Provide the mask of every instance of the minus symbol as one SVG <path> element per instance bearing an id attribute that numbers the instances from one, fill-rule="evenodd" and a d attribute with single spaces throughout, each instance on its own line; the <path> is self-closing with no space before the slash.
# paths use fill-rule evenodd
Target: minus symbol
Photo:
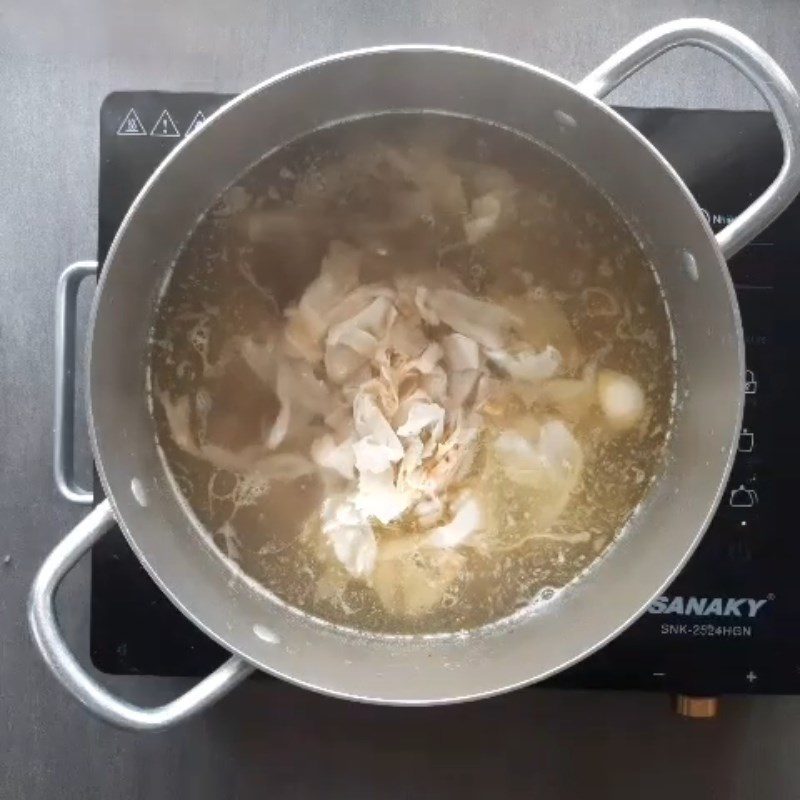
<path id="1" fill-rule="evenodd" d="M 663 677 L 667 674 L 664 672 L 654 672 L 651 674 L 655 677 Z"/>

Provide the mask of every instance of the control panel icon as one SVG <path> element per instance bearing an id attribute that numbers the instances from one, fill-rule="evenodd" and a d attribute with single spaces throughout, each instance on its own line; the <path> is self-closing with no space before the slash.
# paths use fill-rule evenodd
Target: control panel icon
<path id="1" fill-rule="evenodd" d="M 755 490 L 741 484 L 736 488 L 731 491 L 729 497 L 729 505 L 733 508 L 749 508 L 753 507 L 757 504 L 759 499 Z"/>

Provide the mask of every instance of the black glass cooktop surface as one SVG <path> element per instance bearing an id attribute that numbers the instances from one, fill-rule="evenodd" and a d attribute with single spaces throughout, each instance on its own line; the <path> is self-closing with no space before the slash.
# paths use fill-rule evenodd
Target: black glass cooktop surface
<path id="1" fill-rule="evenodd" d="M 800 389 L 800 202 L 796 202 L 782 217 L 734 258 L 730 264 L 744 323 L 747 359 L 744 424 L 737 458 L 724 500 L 703 542 L 678 578 L 639 621 L 597 654 L 549 681 L 548 685 L 590 688 L 635 688 L 708 695 L 735 692 L 800 692 L 800 537 L 796 522 L 796 498 L 800 497 L 800 417 L 796 410 Z M 133 555 L 117 529 L 97 543 L 92 553 L 91 658 L 99 670 L 118 674 L 203 675 L 221 662 L 226 654 L 185 619 L 160 592 Z M 691 188 L 715 230 L 721 228 L 763 190 L 780 167 L 780 142 L 770 114 L 750 112 L 621 109 L 623 114 L 667 157 Z M 109 95 L 101 109 L 98 258 L 101 264 L 130 202 L 164 156 L 229 97 L 225 95 L 200 93 L 122 92 Z"/>

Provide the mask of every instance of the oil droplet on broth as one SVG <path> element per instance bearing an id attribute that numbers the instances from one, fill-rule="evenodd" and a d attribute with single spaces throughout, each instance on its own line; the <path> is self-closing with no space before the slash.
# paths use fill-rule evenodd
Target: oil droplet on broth
<path id="1" fill-rule="evenodd" d="M 602 557 L 658 474 L 671 421 L 674 374 L 669 318 L 654 272 L 632 232 L 607 199 L 558 157 L 510 132 L 461 119 L 389 115 L 318 131 L 254 166 L 201 220 L 177 259 L 154 322 L 149 383 L 158 397 L 188 400 L 179 410 L 153 402 L 156 434 L 176 484 L 220 551 L 286 603 L 319 618 L 353 628 L 386 633 L 430 633 L 466 630 L 506 617 L 534 603 L 545 601 Z M 269 360 L 258 358 L 284 323 L 283 310 L 296 304 L 318 273 L 332 240 L 344 240 L 364 253 L 361 283 L 379 282 L 394 274 L 446 269 L 476 297 L 505 302 L 529 324 L 535 340 L 539 323 L 561 342 L 567 378 L 579 381 L 591 365 L 631 376 L 644 391 L 646 411 L 641 423 L 628 430 L 610 432 L 595 401 L 589 408 L 559 404 L 582 451 L 583 470 L 567 501 L 548 516 L 547 498 L 507 479 L 487 445 L 503 428 L 488 418 L 472 476 L 489 519 L 491 546 L 459 548 L 459 572 L 428 606 L 413 609 L 378 594 L 368 581 L 354 580 L 320 548 L 318 519 L 325 492 L 319 478 L 296 462 L 280 464 L 294 477 L 277 481 L 263 468 L 264 443 L 280 411 Z M 470 228 L 392 173 L 391 160 L 434 153 L 432 164 L 473 198 L 488 191 L 511 191 L 514 210 L 490 236 Z M 445 568 L 420 555 L 404 578 L 417 582 Z M 172 432 L 177 414 L 188 433 L 189 446 L 178 446 Z M 316 421 L 312 420 L 305 440 L 301 431 L 294 449 L 308 451 Z M 410 533 L 378 526 L 378 537 Z M 243 353 L 244 340 L 260 344 L 254 352 Z M 237 456 L 220 465 L 220 452 Z M 513 185 L 502 189 L 506 175 L 513 176 Z"/>

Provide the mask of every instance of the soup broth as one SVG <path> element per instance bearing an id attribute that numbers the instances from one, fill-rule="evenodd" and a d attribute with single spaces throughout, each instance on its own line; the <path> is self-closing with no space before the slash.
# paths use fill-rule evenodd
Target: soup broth
<path id="1" fill-rule="evenodd" d="M 461 118 L 398 114 L 355 121 L 314 132 L 261 161 L 225 192 L 197 225 L 176 260 L 159 304 L 153 328 L 149 375 L 155 430 L 166 467 L 193 514 L 221 552 L 273 596 L 300 611 L 337 625 L 386 634 L 453 632 L 485 625 L 530 607 L 573 581 L 607 550 L 644 497 L 661 467 L 673 409 L 674 365 L 669 315 L 655 274 L 639 242 L 612 204 L 573 168 L 548 150 L 508 130 Z"/>

